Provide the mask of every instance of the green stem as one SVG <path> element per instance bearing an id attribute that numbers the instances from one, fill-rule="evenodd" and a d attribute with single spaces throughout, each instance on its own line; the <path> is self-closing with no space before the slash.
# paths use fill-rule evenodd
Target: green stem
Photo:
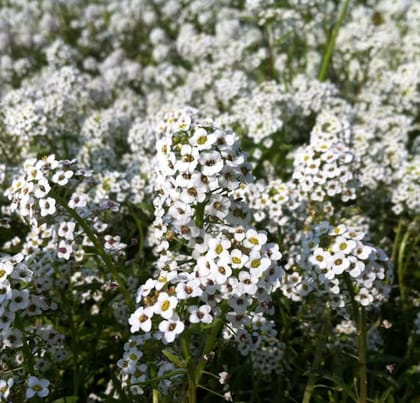
<path id="1" fill-rule="evenodd" d="M 198 203 L 196 204 L 195 211 L 195 223 L 199 228 L 203 228 L 204 224 L 204 215 L 206 203 L 204 200 L 204 202 Z"/>
<path id="2" fill-rule="evenodd" d="M 159 403 L 159 391 L 157 389 L 153 389 L 152 394 L 153 403 Z"/>
<path id="3" fill-rule="evenodd" d="M 367 337 L 366 314 L 364 306 L 359 306 L 355 298 L 355 294 L 350 277 L 348 273 L 344 273 L 344 279 L 347 287 L 350 294 L 353 314 L 353 319 L 356 324 L 357 328 L 358 349 L 359 383 L 359 403 L 367 403 L 367 363 L 366 359 L 367 351 Z"/>
<path id="4" fill-rule="evenodd" d="M 358 334 L 358 346 L 359 368 L 359 403 L 367 403 L 367 365 L 366 361 L 367 347 L 367 342 L 366 313 L 364 307 L 360 307 L 359 311 Z"/>
<path id="5" fill-rule="evenodd" d="M 78 343 L 78 333 L 74 322 L 72 309 L 68 312 L 69 318 L 69 323 L 70 327 L 71 337 L 70 343 L 73 357 L 72 356 L 73 376 L 73 396 L 79 396 L 79 379 L 80 377 L 78 361 L 79 354 Z"/>
<path id="6" fill-rule="evenodd" d="M 159 403 L 160 397 L 160 393 L 158 389 L 154 387 L 153 386 L 152 395 L 152 403 Z M 155 368 L 151 368 L 151 375 L 152 379 L 157 377 L 156 369 Z"/>
<path id="7" fill-rule="evenodd" d="M 66 202 L 57 192 L 53 192 L 53 196 L 67 212 L 82 228 L 89 239 L 94 245 L 95 249 L 102 258 L 105 264 L 109 270 L 114 281 L 118 284 L 118 288 L 123 296 L 130 310 L 134 311 L 135 307 L 134 301 L 130 293 L 126 287 L 123 280 L 120 275 L 117 268 L 114 264 L 112 259 L 106 252 L 103 247 L 101 243 L 85 220 L 72 208 L 68 206 Z"/>
<path id="8" fill-rule="evenodd" d="M 196 373 L 195 381 L 197 384 L 200 382 L 207 360 L 206 362 L 205 356 L 209 354 L 213 350 L 216 343 L 217 337 L 221 328 L 223 323 L 221 319 L 215 319 L 214 323 L 210 330 L 209 334 L 207 335 L 205 344 L 202 355 L 196 369 L 195 373 Z"/>
<path id="9" fill-rule="evenodd" d="M 398 276 L 398 282 L 400 293 L 401 300 L 404 314 L 406 316 L 408 304 L 407 298 L 407 294 L 404 282 L 405 268 L 404 261 L 406 245 L 411 234 L 409 230 L 404 234 L 400 246 L 398 250 L 398 260 L 397 264 Z"/>
<path id="10" fill-rule="evenodd" d="M 188 381 L 188 403 L 197 403 L 197 389 L 204 371 L 207 361 L 204 357 L 207 355 L 213 350 L 216 343 L 218 334 L 223 323 L 221 319 L 215 319 L 211 328 L 207 336 L 201 356 L 198 362 L 192 359 L 189 348 L 189 333 L 187 332 L 180 337 L 180 343 L 186 365 Z"/>
<path id="11" fill-rule="evenodd" d="M 403 221 L 405 221 L 401 218 L 400 217 L 395 235 L 394 244 L 393 244 L 391 260 L 396 267 L 397 265 L 397 261 L 398 249 L 400 242 L 403 225 Z"/>
<path id="12" fill-rule="evenodd" d="M 188 387 L 187 394 L 187 403 L 196 403 L 197 399 L 197 387 L 195 375 L 195 366 L 193 360 L 191 360 L 191 356 L 189 348 L 189 340 L 188 333 L 184 333 L 180 339 L 181 348 L 184 356 L 184 358 L 187 368 Z"/>
<path id="13" fill-rule="evenodd" d="M 327 44 L 327 47 L 324 54 L 318 78 L 321 82 L 326 80 L 329 66 L 335 46 L 337 36 L 349 8 L 350 0 L 345 0 L 336 23 L 332 31 Z"/>
<path id="14" fill-rule="evenodd" d="M 224 396 L 221 394 L 214 391 L 209 388 L 206 387 L 202 385 L 197 385 L 198 388 L 205 390 L 208 392 L 221 398 L 224 399 Z"/>
<path id="15" fill-rule="evenodd" d="M 308 381 L 306 385 L 303 398 L 302 403 L 309 403 L 315 386 L 317 376 L 316 372 L 320 367 L 322 358 L 322 354 L 325 348 L 326 342 L 327 327 L 329 322 L 324 316 L 324 323 L 321 331 L 318 338 L 316 345 L 315 353 L 312 365 L 310 374 L 308 378 Z"/>

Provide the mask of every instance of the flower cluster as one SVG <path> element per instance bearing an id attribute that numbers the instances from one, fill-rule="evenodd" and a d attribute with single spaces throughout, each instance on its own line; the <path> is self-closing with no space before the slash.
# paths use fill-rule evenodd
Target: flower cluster
<path id="1" fill-rule="evenodd" d="M 22 218 L 27 220 L 31 224 L 37 224 L 39 217 L 53 216 L 57 211 L 55 198 L 50 195 L 52 188 L 51 183 L 61 187 L 70 187 L 75 183 L 72 180 L 73 175 L 79 176 L 83 173 L 75 168 L 75 161 L 57 161 L 53 155 L 43 160 L 30 159 L 25 162 L 23 166 L 23 175 L 15 179 L 10 187 L 6 192 L 6 196 L 11 200 L 11 207 L 12 211 L 16 211 Z M 72 231 L 68 230 L 66 234 L 72 236 Z"/>
<path id="2" fill-rule="evenodd" d="M 408 162 L 402 167 L 398 174 L 398 182 L 392 194 L 393 210 L 397 215 L 404 211 L 412 212 L 415 215 L 420 213 L 420 157 L 416 156 L 412 161 Z"/>
<path id="3" fill-rule="evenodd" d="M 366 234 L 356 228 L 341 224 L 334 226 L 325 221 L 307 231 L 302 241 L 302 250 L 301 265 L 303 272 L 300 281 L 305 284 L 306 293 L 313 292 L 330 297 L 332 307 L 336 309 L 344 308 L 348 299 L 353 299 L 363 306 L 368 307 L 376 306 L 388 298 L 391 290 L 390 286 L 393 280 L 392 264 L 383 250 L 367 243 L 365 239 Z"/>
<path id="4" fill-rule="evenodd" d="M 311 133 L 310 145 L 299 151 L 296 155 L 294 165 L 293 180 L 297 182 L 299 191 L 306 195 L 312 201 L 321 202 L 325 200 L 332 199 L 337 196 L 344 202 L 356 199 L 357 182 L 355 176 L 353 167 L 355 157 L 350 148 L 346 146 L 342 139 L 348 137 L 347 131 L 349 130 L 347 124 L 334 116 L 327 113 L 324 113 L 318 116 L 316 124 Z"/>
<path id="5" fill-rule="evenodd" d="M 224 131 L 208 119 L 202 119 L 195 111 L 185 110 L 166 115 L 160 127 L 163 138 L 157 142 L 159 163 L 155 204 L 155 240 L 162 239 L 156 247 L 159 256 L 156 275 L 139 288 L 136 301 L 142 304 L 130 317 L 131 332 L 150 332 L 166 344 L 171 343 L 188 328 L 196 324 L 211 325 L 216 318 L 222 318 L 227 327 L 226 335 L 235 339 L 241 352 L 245 354 L 256 349 L 259 343 L 259 332 L 275 335 L 275 331 L 265 320 L 263 314 L 272 313 L 270 294 L 280 286 L 282 270 L 277 263 L 282 256 L 277 245 L 267 242 L 267 235 L 249 226 L 249 207 L 242 201 L 234 199 L 234 190 L 251 180 L 250 168 L 234 133 Z M 183 253 L 174 254 L 174 249 L 180 247 Z M 136 381 L 130 378 L 130 384 Z"/>

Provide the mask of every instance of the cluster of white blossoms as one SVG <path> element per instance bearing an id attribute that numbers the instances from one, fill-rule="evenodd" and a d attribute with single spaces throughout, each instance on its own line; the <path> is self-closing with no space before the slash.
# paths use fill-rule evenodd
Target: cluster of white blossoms
<path id="1" fill-rule="evenodd" d="M 31 327 L 32 319 L 47 311 L 57 309 L 57 305 L 40 293 L 38 289 L 32 290 L 30 285 L 33 281 L 34 272 L 29 268 L 30 264 L 23 254 L 19 254 L 12 256 L 0 256 L 0 340 L 1 344 L 0 355 L 0 370 L 5 374 L 11 374 L 15 368 L 19 368 L 28 358 L 23 352 L 28 348 L 28 339 L 33 340 L 30 348 L 31 360 L 34 364 L 34 370 L 41 374 L 48 370 L 53 362 L 63 362 L 67 355 L 64 345 L 64 337 L 51 326 L 42 326 L 36 325 Z M 7 401 L 11 387 L 15 384 L 19 385 L 27 382 L 26 398 L 30 398 L 36 394 L 41 397 L 47 396 L 49 392 L 47 387 L 49 382 L 45 379 L 39 379 L 22 371 L 13 376 L 0 381 L 0 399 Z"/>
<path id="2" fill-rule="evenodd" d="M 377 306 L 387 299 L 390 293 L 393 279 L 392 263 L 383 250 L 370 244 L 365 241 L 365 233 L 357 229 L 344 224 L 334 226 L 326 222 L 322 222 L 306 232 L 302 241 L 302 253 L 300 265 L 302 271 L 300 280 L 305 287 L 307 294 L 314 292 L 320 295 L 326 295 L 330 298 L 331 306 L 335 309 L 344 308 L 348 300 L 353 299 L 363 306 L 368 307 Z"/>
<path id="3" fill-rule="evenodd" d="M 10 187 L 6 190 L 5 195 L 11 200 L 10 212 L 15 213 L 22 219 L 31 225 L 31 230 L 23 247 L 28 254 L 42 248 L 54 250 L 58 259 L 69 260 L 74 254 L 77 261 L 83 258 L 84 251 L 80 244 L 87 246 L 91 245 L 91 241 L 87 238 L 76 219 L 66 210 L 67 206 L 82 217 L 91 220 L 92 225 L 96 232 L 101 233 L 105 231 L 108 226 L 100 217 L 101 213 L 108 210 L 118 211 L 118 204 L 108 198 L 110 192 L 101 191 L 101 183 L 94 188 L 95 182 L 90 179 L 91 172 L 80 168 L 75 160 L 56 160 L 54 154 L 39 160 L 32 158 L 24 162 L 21 175 L 14 179 Z M 126 246 L 118 235 L 104 234 L 103 247 L 109 255 L 121 255 L 122 251 Z M 108 183 L 102 185 L 112 187 L 108 179 Z"/>
<path id="4" fill-rule="evenodd" d="M 311 133 L 310 144 L 304 148 L 297 152 L 294 164 L 293 179 L 297 184 L 299 191 L 306 195 L 312 201 L 320 202 L 338 197 L 344 202 L 356 199 L 357 181 L 353 172 L 354 163 L 355 157 L 350 148 L 346 146 L 342 139 L 347 137 L 348 127 L 343 121 L 328 113 L 323 113 L 318 116 L 316 124 Z"/>
<path id="5" fill-rule="evenodd" d="M 212 324 L 215 318 L 222 318 L 226 326 L 225 336 L 234 339 L 243 355 L 257 349 L 260 341 L 259 334 L 277 333 L 263 315 L 273 313 L 270 294 L 279 288 L 283 271 L 277 263 L 282 256 L 277 245 L 267 242 L 267 235 L 249 225 L 249 208 L 242 200 L 234 199 L 234 192 L 239 186 L 252 180 L 249 165 L 234 133 L 222 130 L 209 119 L 202 119 L 194 109 L 166 114 L 160 128 L 162 139 L 157 142 L 159 165 L 155 202 L 154 238 L 157 243 L 155 248 L 159 255 L 155 278 L 148 279 L 138 290 L 137 301 L 141 305 L 130 317 L 131 332 L 151 332 L 154 338 L 162 339 L 165 344 L 171 343 L 193 324 Z"/>
<path id="6" fill-rule="evenodd" d="M 106 254 L 111 260 L 120 258 L 126 246 L 119 235 L 111 235 L 105 231 L 109 225 L 100 219 L 103 212 L 118 209 L 117 204 L 108 199 L 92 181 L 90 172 L 79 168 L 75 160 L 57 160 L 53 154 L 43 159 L 32 158 L 24 162 L 23 166 L 4 194 L 10 199 L 9 214 L 14 213 L 30 227 L 23 241 L 18 240 L 17 244 L 21 244 L 21 253 L 9 255 L 5 254 L 0 257 L 0 330 L 2 371 L 11 371 L 29 359 L 25 352 L 30 341 L 31 362 L 37 374 L 43 374 L 49 371 L 53 365 L 63 362 L 68 355 L 64 336 L 49 325 L 45 326 L 42 321 L 36 319 L 42 315 L 57 310 L 60 303 L 56 293 L 61 294 L 71 284 L 72 292 L 81 304 L 85 303 L 93 293 L 95 303 L 103 297 L 104 283 L 113 279 L 110 273 L 98 278 L 97 287 L 93 286 L 87 291 L 88 271 L 79 266 L 89 259 L 85 254 L 93 245 L 79 220 L 91 225 L 96 234 L 102 234 L 101 239 L 94 235 Z M 28 384 L 27 399 L 35 396 L 44 397 L 48 395 L 48 380 L 34 377 L 28 373 L 23 373 L 14 378 L 15 385 Z M 84 279 L 79 284 L 74 279 L 77 273 Z M 17 245 L 10 242 L 4 249 L 14 249 Z M 118 307 L 120 317 L 127 319 L 127 315 Z M 122 299 L 117 297 L 113 303 L 121 305 Z"/>
<path id="7" fill-rule="evenodd" d="M 410 211 L 415 215 L 420 213 L 420 156 L 417 155 L 412 161 L 407 161 L 401 168 L 396 175 L 397 179 L 397 182 L 392 194 L 393 210 L 396 214 L 400 214 L 404 211 Z"/>
<path id="8" fill-rule="evenodd" d="M 31 281 L 33 273 L 24 262 L 24 256 L 21 254 L 13 256 L 0 257 L 0 337 L 4 340 L 5 336 L 13 324 L 17 311 L 26 309 L 30 303 L 30 292 L 21 286 L 21 281 L 24 284 Z"/>
<path id="9" fill-rule="evenodd" d="M 61 187 L 70 187 L 75 184 L 72 180 L 73 175 L 79 176 L 83 173 L 74 169 L 75 165 L 75 161 L 57 161 L 53 155 L 45 159 L 38 160 L 34 158 L 26 161 L 23 165 L 23 175 L 15 179 L 10 187 L 5 194 L 11 201 L 11 210 L 30 223 L 36 225 L 38 222 L 39 217 L 53 216 L 57 210 L 55 197 L 51 197 L 50 192 L 52 188 L 51 184 L 55 184 Z"/>

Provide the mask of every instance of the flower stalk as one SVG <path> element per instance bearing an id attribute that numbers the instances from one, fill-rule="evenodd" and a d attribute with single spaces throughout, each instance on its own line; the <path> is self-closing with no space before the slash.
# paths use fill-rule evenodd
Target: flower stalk
<path id="1" fill-rule="evenodd" d="M 336 39 L 338 35 L 341 26 L 347 13 L 350 4 L 350 0 L 345 0 L 336 23 L 329 37 L 326 49 L 323 57 L 318 79 L 322 82 L 326 80 L 329 66 L 331 61 L 333 52 L 335 47 Z"/>

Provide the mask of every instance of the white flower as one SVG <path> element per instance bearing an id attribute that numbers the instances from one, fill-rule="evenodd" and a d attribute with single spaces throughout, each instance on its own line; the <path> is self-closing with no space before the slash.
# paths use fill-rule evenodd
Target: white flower
<path id="1" fill-rule="evenodd" d="M 191 122 L 191 118 L 189 114 L 182 114 L 178 119 L 174 125 L 174 128 L 175 132 L 182 131 L 188 131 L 189 127 L 190 129 Z"/>
<path id="2" fill-rule="evenodd" d="M 4 281 L 0 283 L 0 303 L 4 301 L 7 301 L 11 299 L 12 295 L 12 289 L 9 281 L 8 280 L 4 280 Z"/>
<path id="3" fill-rule="evenodd" d="M 279 248 L 278 244 L 272 243 L 268 243 L 263 246 L 263 250 L 271 260 L 276 261 L 280 260 L 282 258 L 282 254 L 279 250 Z"/>
<path id="4" fill-rule="evenodd" d="M 26 282 L 30 282 L 32 278 L 33 272 L 23 263 L 18 263 L 11 274 L 11 278 L 22 281 Z"/>
<path id="5" fill-rule="evenodd" d="M 192 173 L 195 169 L 198 164 L 199 153 L 197 149 L 194 148 L 187 144 L 186 144 L 181 147 L 180 155 L 181 153 L 181 158 L 177 161 L 175 165 L 175 169 L 182 173 L 187 172 Z"/>
<path id="6" fill-rule="evenodd" d="M 3 332 L 2 338 L 3 344 L 6 347 L 15 349 L 20 347 L 23 345 L 22 340 L 22 333 L 19 329 L 13 328 L 15 329 L 9 329 Z M 1 385 L 0 388 L 0 401 L 2 401 L 1 398 Z"/>
<path id="7" fill-rule="evenodd" d="M 59 243 L 57 250 L 57 256 L 58 258 L 62 258 L 68 260 L 70 259 L 71 254 L 73 250 L 72 245 L 71 245 L 64 240 L 61 240 Z"/>
<path id="8" fill-rule="evenodd" d="M 335 241 L 332 247 L 332 251 L 335 252 L 341 252 L 345 254 L 346 255 L 350 254 L 354 249 L 356 246 L 356 242 L 353 240 L 349 240 L 341 236 L 338 236 L 335 240 Z"/>
<path id="9" fill-rule="evenodd" d="M 231 245 L 231 242 L 227 239 L 219 239 L 211 238 L 208 242 L 208 247 L 209 249 L 207 255 L 209 258 L 213 258 L 217 257 L 222 260 L 226 259 L 229 255 L 229 249 Z"/>
<path id="10" fill-rule="evenodd" d="M 251 296 L 256 294 L 258 288 L 255 282 L 255 281 L 247 271 L 241 271 L 238 276 L 239 284 L 239 288 L 240 292 L 246 294 L 251 295 Z"/>
<path id="11" fill-rule="evenodd" d="M 29 180 L 32 181 L 38 181 L 42 179 L 43 177 L 42 171 L 33 166 L 28 165 L 24 164 L 24 169 Z"/>
<path id="12" fill-rule="evenodd" d="M 317 267 L 320 269 L 325 269 L 327 266 L 329 262 L 330 257 L 330 253 L 327 251 L 325 251 L 321 248 L 316 248 L 311 255 L 308 260 L 312 265 Z"/>
<path id="13" fill-rule="evenodd" d="M 203 291 L 200 286 L 201 284 L 200 280 L 197 278 L 190 278 L 192 279 L 186 282 L 180 282 L 176 287 L 176 297 L 179 299 L 186 299 L 195 297 L 200 296 L 202 295 Z"/>
<path id="14" fill-rule="evenodd" d="M 69 170 L 63 171 L 65 170 L 59 170 L 52 176 L 51 181 L 54 183 L 56 183 L 61 186 L 65 186 L 69 181 L 69 180 L 73 175 L 74 174 L 73 171 Z"/>
<path id="15" fill-rule="evenodd" d="M 158 297 L 157 301 L 153 307 L 155 313 L 166 319 L 170 319 L 173 315 L 173 311 L 177 305 L 178 303 L 178 299 L 174 296 L 170 296 L 166 293 L 165 292 L 161 292 Z"/>
<path id="16" fill-rule="evenodd" d="M 0 379 L 0 401 L 7 401 L 8 397 L 10 393 L 10 390 L 14 383 L 14 379 L 12 378 L 10 378 L 6 380 Z"/>
<path id="17" fill-rule="evenodd" d="M 354 278 L 360 277 L 363 272 L 365 267 L 365 265 L 364 263 L 353 256 L 349 256 L 348 259 L 350 261 L 349 272 L 350 276 Z"/>
<path id="18" fill-rule="evenodd" d="M 26 398 L 29 399 L 36 395 L 40 397 L 44 397 L 48 396 L 49 392 L 48 387 L 50 382 L 46 379 L 40 379 L 34 376 L 30 376 L 28 380 L 28 386 L 26 392 Z"/>
<path id="19" fill-rule="evenodd" d="M 40 199 L 39 204 L 41 210 L 40 213 L 42 217 L 44 217 L 48 215 L 53 215 L 56 211 L 56 203 L 55 199 L 49 197 L 45 199 Z"/>
<path id="20" fill-rule="evenodd" d="M 132 333 L 137 332 L 140 328 L 144 332 L 149 332 L 151 329 L 152 323 L 151 319 L 154 313 L 152 307 L 140 307 L 131 315 L 129 319 L 129 323 L 131 326 L 130 330 Z"/>
<path id="21" fill-rule="evenodd" d="M 251 299 L 243 295 L 237 296 L 233 295 L 229 297 L 228 302 L 229 306 L 238 314 L 244 315 L 247 309 L 247 308 L 251 303 Z"/>
<path id="22" fill-rule="evenodd" d="M 332 269 L 335 274 L 342 274 L 345 270 L 349 268 L 350 264 L 350 262 L 346 257 L 344 253 L 340 252 L 333 254 L 329 259 L 329 265 L 330 263 Z"/>
<path id="23" fill-rule="evenodd" d="M 213 319 L 212 315 L 210 315 L 211 309 L 210 305 L 201 305 L 198 309 L 197 306 L 190 306 L 188 309 L 190 313 L 189 320 L 192 323 L 203 323 L 207 324 L 211 323 Z"/>
<path id="24" fill-rule="evenodd" d="M 70 208 L 77 208 L 75 207 L 81 208 L 86 206 L 88 197 L 84 194 L 79 194 L 73 193 L 73 194 L 68 204 Z"/>
<path id="25" fill-rule="evenodd" d="M 162 321 L 159 325 L 159 329 L 163 334 L 163 340 L 169 343 L 173 342 L 178 334 L 181 334 L 184 330 L 185 326 L 183 322 L 179 320 L 178 314 L 174 314 L 170 319 Z"/>
<path id="26" fill-rule="evenodd" d="M 61 222 L 59 226 L 58 233 L 59 236 L 68 240 L 73 240 L 74 238 L 75 223 L 70 221 L 66 222 Z"/>
<path id="27" fill-rule="evenodd" d="M 249 257 L 249 261 L 247 262 L 247 266 L 250 270 L 251 276 L 254 280 L 257 280 L 261 275 L 264 272 L 269 268 L 271 264 L 271 260 L 267 257 L 263 257 L 258 251 L 252 251 Z"/>
<path id="28" fill-rule="evenodd" d="M 45 178 L 42 178 L 34 187 L 34 196 L 39 199 L 40 199 L 47 195 L 51 189 L 51 187 L 48 182 Z"/>
<path id="29" fill-rule="evenodd" d="M 214 280 L 217 284 L 224 284 L 231 275 L 232 274 L 232 270 L 228 264 L 227 265 L 228 261 L 224 263 L 219 261 L 213 267 L 212 265 L 211 275 Z"/>
<path id="30" fill-rule="evenodd" d="M 194 132 L 193 136 L 189 139 L 190 144 L 197 148 L 197 150 L 209 149 L 217 140 L 217 138 L 216 133 L 208 133 L 205 129 L 201 127 L 197 127 Z"/>
<path id="31" fill-rule="evenodd" d="M 368 289 L 366 288 L 361 288 L 359 291 L 358 295 L 355 296 L 355 300 L 359 302 L 362 306 L 367 306 L 371 303 L 372 303 L 374 299 L 372 295 L 370 294 Z"/>
<path id="32" fill-rule="evenodd" d="M 231 203 L 229 199 L 220 195 L 212 195 L 211 199 L 210 200 L 206 205 L 206 209 L 205 210 L 206 214 L 218 218 L 222 221 L 228 214 Z"/>
<path id="33" fill-rule="evenodd" d="M 7 277 L 13 270 L 13 266 L 11 262 L 7 261 L 3 262 L 0 262 L 0 283 L 7 278 Z"/>
<path id="34" fill-rule="evenodd" d="M 254 229 L 250 229 L 246 231 L 245 238 L 243 242 L 243 243 L 246 248 L 258 249 L 262 248 L 260 247 L 265 244 L 267 240 L 267 235 L 262 232 L 258 232 Z"/>
<path id="35" fill-rule="evenodd" d="M 239 249 L 233 249 L 230 255 L 232 268 L 234 268 L 238 269 L 243 267 L 248 260 L 249 259 L 247 255 L 243 254 Z"/>
<path id="36" fill-rule="evenodd" d="M 14 312 L 26 308 L 29 302 L 29 291 L 25 289 L 21 290 L 15 289 L 12 290 L 12 295 L 11 299 L 9 303 L 9 309 Z"/>
<path id="37" fill-rule="evenodd" d="M 220 153 L 214 150 L 215 151 L 205 152 L 200 155 L 200 163 L 202 168 L 201 171 L 204 175 L 208 176 L 212 176 L 216 174 L 221 171 L 224 165 L 223 161 L 221 157 Z"/>
<path id="38" fill-rule="evenodd" d="M 108 251 L 116 250 L 120 250 L 125 248 L 126 244 L 120 242 L 120 238 L 121 239 L 119 235 L 113 236 L 109 235 L 105 235 L 104 238 L 105 242 L 104 244 L 104 248 Z"/>
<path id="39" fill-rule="evenodd" d="M 361 260 L 367 260 L 373 251 L 373 248 L 367 245 L 363 245 L 363 244 L 359 242 L 356 248 L 353 252 L 356 257 Z"/>
<path id="40" fill-rule="evenodd" d="M 156 280 L 149 278 L 145 283 L 138 288 L 136 298 L 136 303 L 140 303 L 143 297 L 145 297 L 149 295 L 151 291 L 155 288 Z"/>

